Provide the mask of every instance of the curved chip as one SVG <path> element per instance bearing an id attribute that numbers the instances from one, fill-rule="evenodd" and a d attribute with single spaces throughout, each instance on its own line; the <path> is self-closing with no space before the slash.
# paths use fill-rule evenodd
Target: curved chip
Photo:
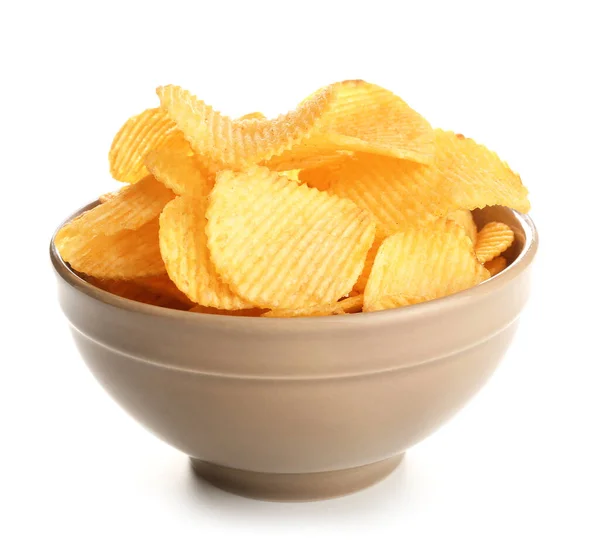
<path id="1" fill-rule="evenodd" d="M 211 261 L 207 245 L 206 230 L 206 198 L 195 198 L 177 197 L 166 206 L 160 216 L 160 251 L 170 278 L 175 284 L 189 299 L 198 304 L 223 309 L 241 309 L 253 307 L 253 305 L 232 292 L 228 285 L 220 279 Z"/>
<path id="2" fill-rule="evenodd" d="M 176 125 L 167 115 L 165 111 L 159 108 L 151 108 L 129 119 L 120 129 L 113 140 L 109 154 L 110 172 L 117 181 L 133 183 L 138 181 L 148 174 L 144 161 L 149 152 L 162 148 L 169 147 L 178 150 L 189 150 L 189 146 L 185 140 L 183 134 L 177 129 Z"/>
<path id="3" fill-rule="evenodd" d="M 386 238 L 379 249 L 364 294 L 364 311 L 376 311 L 382 304 L 384 299 L 397 301 L 418 299 L 423 301 L 441 297 L 475 286 L 489 277 L 489 273 L 476 257 L 473 246 L 464 229 L 458 225 L 445 219 L 440 219 L 426 226 L 415 227 Z"/>
<path id="4" fill-rule="evenodd" d="M 334 165 L 344 161 L 353 154 L 348 151 L 341 151 L 330 149 L 320 149 L 316 146 L 305 143 L 301 143 L 296 145 L 291 149 L 273 157 L 261 164 L 273 170 L 280 171 L 285 171 L 297 169 L 312 169 L 322 167 L 326 165 Z"/>
<path id="5" fill-rule="evenodd" d="M 157 89 L 162 107 L 181 130 L 195 152 L 226 168 L 238 169 L 278 155 L 309 136 L 315 129 L 323 113 L 327 110 L 333 95 L 328 89 L 298 105 L 297 109 L 275 119 L 257 119 L 235 120 L 223 115 L 179 86 L 168 85 Z"/>
<path id="6" fill-rule="evenodd" d="M 74 270 L 97 278 L 130 279 L 161 274 L 165 274 L 165 266 L 161 258 L 158 241 L 158 218 L 154 219 L 136 230 L 124 230 L 112 235 L 80 233 L 72 229 L 77 226 L 75 221 L 67 224 L 56 234 L 55 244 L 62 259 L 70 265 Z"/>
<path id="7" fill-rule="evenodd" d="M 209 197 L 207 232 L 209 249 L 217 271 L 235 292 L 258 307 L 291 309 L 333 303 L 349 293 L 362 269 L 367 252 L 373 242 L 375 226 L 370 216 L 350 202 L 291 181 L 275 172 L 262 167 L 254 167 L 239 173 L 224 171 L 218 175 L 215 186 Z"/>
<path id="8" fill-rule="evenodd" d="M 190 312 L 207 314 L 218 315 L 224 315 L 244 317 L 260 317 L 266 310 L 258 308 L 252 308 L 236 310 L 227 310 L 219 309 L 211 307 L 196 305 L 189 310 Z"/>
<path id="9" fill-rule="evenodd" d="M 473 218 L 471 211 L 464 209 L 460 209 L 449 213 L 447 216 L 448 219 L 453 221 L 460 225 L 464 228 L 474 245 L 477 240 L 477 227 Z"/>
<path id="10" fill-rule="evenodd" d="M 507 259 L 503 256 L 498 256 L 493 259 L 485 263 L 485 267 L 490 273 L 492 277 L 496 275 L 502 271 L 507 267 Z"/>
<path id="11" fill-rule="evenodd" d="M 501 254 L 512 245 L 514 238 L 514 232 L 509 226 L 501 222 L 489 222 L 478 232 L 475 248 L 477 258 L 483 263 L 490 261 Z"/>
<path id="12" fill-rule="evenodd" d="M 152 176 L 147 176 L 137 183 L 123 188 L 103 203 L 84 213 L 72 222 L 71 230 L 73 234 L 83 234 L 90 235 L 97 234 L 112 235 L 126 229 L 136 230 L 157 217 L 168 202 L 174 198 L 174 194 Z"/>
<path id="13" fill-rule="evenodd" d="M 346 298 L 337 302 L 320 306 L 314 306 L 296 309 L 275 309 L 262 314 L 262 317 L 270 317 L 268 318 L 279 317 L 285 318 L 294 317 L 310 317 L 323 316 L 340 315 L 352 313 L 357 313 L 362 310 L 363 300 L 363 295 L 358 295 Z"/>
<path id="14" fill-rule="evenodd" d="M 194 197 L 207 196 L 214 184 L 214 174 L 210 173 L 207 167 L 195 156 L 191 156 L 170 150 L 160 150 L 149 153 L 145 160 L 146 166 L 152 175 L 176 194 Z"/>
<path id="15" fill-rule="evenodd" d="M 341 149 L 377 154 L 424 163 L 432 162 L 434 155 L 434 138 L 433 131 L 428 121 L 410 107 L 399 97 L 390 91 L 379 86 L 360 80 L 347 80 L 326 87 L 333 93 L 335 100 L 331 108 L 319 123 L 320 131 L 317 135 L 323 135 L 322 141 Z"/>
<path id="16" fill-rule="evenodd" d="M 380 311 L 388 309 L 393 309 L 422 303 L 430 300 L 423 296 L 409 296 L 398 294 L 395 295 L 386 295 L 371 301 L 369 308 L 364 310 L 365 312 Z"/>

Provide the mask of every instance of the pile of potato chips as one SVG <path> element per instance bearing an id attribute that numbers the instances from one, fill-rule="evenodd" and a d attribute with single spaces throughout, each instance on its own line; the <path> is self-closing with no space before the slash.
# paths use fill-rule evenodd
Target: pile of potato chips
<path id="1" fill-rule="evenodd" d="M 491 222 L 478 231 L 470 210 L 498 204 L 526 213 L 529 209 L 528 194 L 520 179 L 494 152 L 459 134 L 434 128 L 392 91 L 361 81 L 346 81 L 324 87 L 302 101 L 295 110 L 271 120 L 256 112 L 236 119 L 225 116 L 178 86 L 158 87 L 159 108 L 150 108 L 128 120 L 116 135 L 109 154 L 111 175 L 128 186 L 101 197 L 98 205 L 62 227 L 55 239 L 62 260 L 97 287 L 133 300 L 176 309 L 223 315 L 278 317 L 320 316 L 375 311 L 420 303 L 472 287 L 504 269 L 508 263 L 501 254 L 514 242 L 514 232 L 505 223 Z"/>

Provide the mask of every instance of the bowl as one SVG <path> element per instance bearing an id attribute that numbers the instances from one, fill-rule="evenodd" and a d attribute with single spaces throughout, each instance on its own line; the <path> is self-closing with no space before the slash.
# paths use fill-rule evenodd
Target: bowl
<path id="1" fill-rule="evenodd" d="M 155 307 L 115 296 L 84 281 L 63 262 L 52 240 L 50 254 L 58 281 L 58 297 L 81 356 L 100 384 L 131 416 L 161 439 L 190 457 L 195 472 L 216 486 L 241 495 L 268 500 L 316 500 L 348 494 L 374 484 L 395 470 L 406 450 L 427 437 L 459 411 L 483 387 L 509 346 L 529 293 L 530 269 L 538 244 L 535 228 L 530 218 L 503 207 L 490 207 L 474 212 L 478 226 L 496 219 L 513 227 L 516 239 L 508 255 L 509 265 L 503 272 L 475 287 L 450 296 L 409 307 L 364 314 L 288 319 L 210 315 Z M 96 205 L 91 203 L 70 218 Z"/>

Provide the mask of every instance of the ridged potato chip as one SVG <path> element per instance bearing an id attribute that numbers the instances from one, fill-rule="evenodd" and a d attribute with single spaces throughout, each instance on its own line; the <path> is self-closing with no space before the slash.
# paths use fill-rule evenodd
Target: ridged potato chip
<path id="1" fill-rule="evenodd" d="M 377 154 L 424 163 L 432 162 L 434 155 L 433 131 L 428 121 L 411 108 L 399 97 L 390 91 L 376 85 L 360 80 L 348 80 L 331 85 L 321 90 L 331 90 L 335 100 L 330 108 L 319 123 L 320 131 L 312 136 L 311 141 L 317 137 L 323 142 L 337 148 Z"/>
<path id="2" fill-rule="evenodd" d="M 124 230 L 113 235 L 79 233 L 77 228 L 73 231 L 76 226 L 76 221 L 67 224 L 56 235 L 55 244 L 62 259 L 66 262 L 76 271 L 98 278 L 129 279 L 157 275 L 165 273 L 165 266 L 161 257 L 158 242 L 158 217 L 136 230 Z"/>
<path id="3" fill-rule="evenodd" d="M 388 309 L 393 309 L 421 303 L 431 300 L 423 296 L 407 296 L 398 294 L 396 295 L 389 295 L 381 297 L 371 301 L 369 308 L 364 310 L 366 312 L 380 311 Z"/>
<path id="4" fill-rule="evenodd" d="M 503 256 L 498 256 L 493 259 L 485 263 L 485 268 L 489 271 L 491 276 L 495 276 L 502 271 L 507 267 L 507 259 Z"/>
<path id="5" fill-rule="evenodd" d="M 133 183 L 138 181 L 148 174 L 144 162 L 148 153 L 157 149 L 169 147 L 178 150 L 189 150 L 189 146 L 185 140 L 182 132 L 178 130 L 175 123 L 170 119 L 165 111 L 159 108 L 151 108 L 129 119 L 117 133 L 113 141 L 109 154 L 110 172 L 117 181 Z"/>
<path id="6" fill-rule="evenodd" d="M 189 310 L 190 312 L 217 315 L 224 315 L 244 317 L 260 317 L 266 310 L 258 308 L 252 308 L 236 310 L 227 310 L 219 309 L 211 307 L 196 305 Z"/>
<path id="7" fill-rule="evenodd" d="M 147 223 L 157 218 L 164 207 L 170 200 L 174 198 L 174 194 L 152 176 L 147 176 L 137 183 L 123 188 L 103 203 L 84 213 L 72 222 L 71 233 L 93 235 L 97 234 L 112 235 L 127 229 L 132 230 L 138 229 Z"/>
<path id="8" fill-rule="evenodd" d="M 207 245 L 206 228 L 206 198 L 197 198 L 177 197 L 166 206 L 160 216 L 160 251 L 170 278 L 189 299 L 201 305 L 230 310 L 250 308 L 254 305 L 234 293 L 230 288 L 218 275 L 212 262 Z"/>
<path id="9" fill-rule="evenodd" d="M 464 228 L 474 245 L 477 240 L 477 227 L 474 221 L 471 211 L 463 209 L 459 209 L 452 212 L 447 215 L 448 219 L 453 221 L 460 225 Z"/>
<path id="10" fill-rule="evenodd" d="M 89 276 L 85 276 L 86 280 L 95 286 L 113 294 L 132 300 L 161 307 L 183 310 L 188 310 L 194 304 L 182 295 L 172 295 L 171 293 L 159 288 L 153 288 L 151 282 L 147 284 L 143 281 L 153 279 L 162 279 L 165 275 L 143 279 L 124 280 L 110 279 L 99 279 Z"/>
<path id="11" fill-rule="evenodd" d="M 375 226 L 370 216 L 350 202 L 294 182 L 264 167 L 253 167 L 244 172 L 225 171 L 219 174 L 210 196 L 206 229 L 211 257 L 218 272 L 234 291 L 257 307 L 294 309 L 332 303 L 347 295 L 361 272 L 367 252 L 373 242 Z"/>
<path id="12" fill-rule="evenodd" d="M 291 149 L 269 159 L 262 164 L 270 169 L 278 171 L 284 171 L 298 169 L 310 169 L 317 168 L 342 162 L 353 154 L 348 151 L 340 151 L 329 149 L 320 149 L 313 145 L 304 143 L 301 143 L 296 145 Z"/>
<path id="13" fill-rule="evenodd" d="M 157 89 L 162 107 L 181 130 L 195 152 L 219 165 L 223 168 L 239 169 L 270 158 L 290 149 L 311 134 L 331 102 L 332 94 L 328 89 L 300 104 L 297 109 L 275 119 L 257 119 L 235 120 L 223 115 L 179 86 L 168 85 Z"/>
<path id="14" fill-rule="evenodd" d="M 489 222 L 479 231 L 475 247 L 476 257 L 483 263 L 490 261 L 501 254 L 512 245 L 514 238 L 514 232 L 509 226 L 501 222 Z"/>
<path id="15" fill-rule="evenodd" d="M 473 245 L 464 229 L 455 223 L 446 219 L 440 219 L 426 226 L 416 227 L 395 234 L 385 239 L 378 251 L 364 294 L 364 311 L 374 311 L 394 301 L 401 304 L 405 300 L 419 299 L 423 301 L 441 297 L 475 286 L 489 277 L 489 273 L 476 258 Z"/>
<path id="16" fill-rule="evenodd" d="M 186 195 L 192 197 L 200 197 L 208 195 L 214 184 L 214 175 L 210 173 L 207 167 L 195 156 L 189 156 L 185 154 L 167 150 L 160 150 L 149 153 L 145 161 L 146 166 L 153 176 L 177 195 Z"/>
<path id="17" fill-rule="evenodd" d="M 271 318 L 278 317 L 308 317 L 323 316 L 340 315 L 361 312 L 363 303 L 363 295 L 356 295 L 356 296 L 345 298 L 337 302 L 320 306 L 314 306 L 296 309 L 280 309 L 272 310 L 262 314 L 262 317 L 267 317 Z"/>
<path id="18" fill-rule="evenodd" d="M 114 191 L 116 192 L 108 192 L 104 194 L 100 195 L 98 199 L 99 203 L 105 203 L 109 201 L 118 195 L 118 191 Z M 124 187 L 129 187 L 127 186 L 126 186 Z"/>

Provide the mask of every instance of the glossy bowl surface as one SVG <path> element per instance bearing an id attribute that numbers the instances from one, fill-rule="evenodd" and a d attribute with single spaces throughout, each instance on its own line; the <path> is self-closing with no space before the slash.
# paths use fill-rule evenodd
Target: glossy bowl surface
<path id="1" fill-rule="evenodd" d="M 517 236 L 509 255 L 510 264 L 503 272 L 473 288 L 438 300 L 399 309 L 364 314 L 292 319 L 271 319 L 198 314 L 152 306 L 117 297 L 85 282 L 62 261 L 52 241 L 49 252 L 57 275 L 60 302 L 83 360 L 107 392 L 140 423 L 169 444 L 190 456 L 195 472 L 219 487 L 245 496 L 273 500 L 314 500 L 346 494 L 371 485 L 393 471 L 406 450 L 444 424 L 480 389 L 500 362 L 517 328 L 518 317 L 529 295 L 530 269 L 539 242 L 531 219 L 503 207 L 490 207 L 474 213 L 479 226 L 494 219 L 508 223 Z M 91 208 L 93 203 L 71 216 Z"/>

